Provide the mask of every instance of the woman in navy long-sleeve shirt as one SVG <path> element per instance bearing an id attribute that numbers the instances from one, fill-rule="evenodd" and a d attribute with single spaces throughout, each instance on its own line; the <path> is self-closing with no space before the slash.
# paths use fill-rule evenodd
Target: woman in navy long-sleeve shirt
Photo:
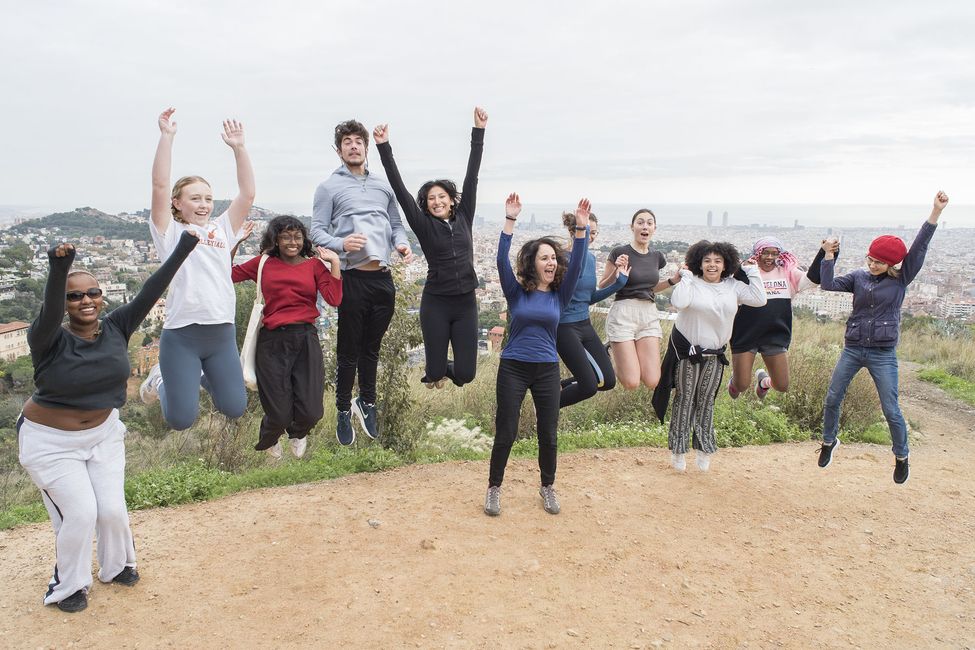
<path id="1" fill-rule="evenodd" d="M 939 191 L 934 200 L 932 212 L 919 231 L 909 251 L 898 237 L 887 235 L 876 238 L 871 244 L 866 258 L 869 267 L 838 277 L 834 277 L 834 254 L 838 244 L 830 241 L 824 242 L 825 257 L 821 263 L 821 289 L 828 291 L 841 291 L 853 293 L 853 310 L 847 321 L 844 349 L 833 372 L 825 401 L 822 445 L 818 465 L 825 468 L 832 462 L 833 452 L 839 443 L 838 435 L 840 408 L 847 389 L 853 378 L 861 368 L 866 367 L 873 378 L 890 431 L 895 458 L 894 481 L 900 485 L 909 478 L 909 451 L 906 425 L 898 404 L 898 364 L 896 354 L 902 306 L 907 286 L 919 272 L 941 213 L 948 203 L 948 195 Z M 893 268 L 900 263 L 900 270 Z"/>
<path id="2" fill-rule="evenodd" d="M 589 201 L 583 198 L 577 207 L 574 244 L 567 264 L 565 252 L 555 240 L 548 238 L 535 239 L 523 245 L 517 256 L 517 277 L 512 270 L 509 255 L 514 225 L 521 210 L 520 198 L 513 192 L 505 201 L 506 218 L 498 249 L 497 261 L 501 284 L 507 301 L 510 327 L 509 342 L 502 352 L 497 377 L 496 433 L 491 456 L 489 484 L 484 507 L 486 514 L 494 516 L 500 514 L 500 488 L 509 454 L 517 434 L 520 409 L 526 392 L 530 390 L 536 411 L 541 481 L 540 493 L 544 509 L 552 515 L 561 509 L 553 487 L 557 460 L 556 442 L 559 413 L 560 383 L 559 360 L 556 348 L 556 334 L 562 309 L 570 302 L 580 275 L 588 248 Z"/>

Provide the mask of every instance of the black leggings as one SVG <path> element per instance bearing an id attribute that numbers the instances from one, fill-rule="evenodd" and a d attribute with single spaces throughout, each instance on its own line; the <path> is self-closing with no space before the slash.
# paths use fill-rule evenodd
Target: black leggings
<path id="1" fill-rule="evenodd" d="M 423 382 L 432 382 L 447 377 L 458 387 L 473 381 L 476 371 L 478 328 L 478 312 L 475 292 L 465 294 L 455 295 L 439 295 L 426 292 L 422 294 L 420 309 L 420 321 L 425 349 L 426 373 Z M 448 343 L 453 350 L 454 362 L 448 362 Z"/>
<path id="2" fill-rule="evenodd" d="M 563 387 L 560 398 L 560 408 L 574 404 L 592 397 L 596 392 L 610 390 L 615 387 L 616 379 L 613 367 L 604 345 L 593 328 L 589 319 L 576 322 L 559 324 L 557 332 L 557 352 L 571 374 L 570 378 L 562 382 Z M 603 376 L 602 386 L 597 386 L 597 377 L 589 356 L 598 366 Z"/>
<path id="3" fill-rule="evenodd" d="M 497 376 L 496 396 L 497 400 L 496 429 L 490 464 L 489 486 L 500 486 L 503 480 L 505 468 L 512 446 L 517 436 L 520 411 L 526 392 L 530 389 L 536 412 L 539 455 L 538 460 L 542 485 L 554 484 L 557 460 L 557 430 L 559 415 L 558 403 L 560 390 L 558 362 L 526 362 L 501 358 Z"/>

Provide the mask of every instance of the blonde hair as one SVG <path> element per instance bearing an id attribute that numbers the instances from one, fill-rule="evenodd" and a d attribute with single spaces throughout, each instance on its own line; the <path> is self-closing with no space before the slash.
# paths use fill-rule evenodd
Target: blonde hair
<path id="1" fill-rule="evenodd" d="M 181 215 L 178 209 L 172 203 L 174 200 L 179 198 L 183 189 L 190 184 L 197 182 L 201 182 L 211 187 L 209 183 L 203 178 L 199 176 L 184 176 L 176 181 L 171 194 L 171 211 L 174 219 L 181 223 L 188 223 Z"/>

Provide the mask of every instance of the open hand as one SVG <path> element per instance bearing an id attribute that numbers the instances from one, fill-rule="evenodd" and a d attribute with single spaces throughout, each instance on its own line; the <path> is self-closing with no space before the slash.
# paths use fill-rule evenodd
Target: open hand
<path id="1" fill-rule="evenodd" d="M 232 148 L 244 147 L 244 125 L 236 120 L 223 120 L 223 133 L 220 134 L 225 143 Z"/>
<path id="2" fill-rule="evenodd" d="M 576 227 L 579 228 L 580 226 L 584 228 L 588 226 L 591 212 L 591 202 L 586 198 L 581 198 L 575 212 L 576 218 Z"/>
<path id="3" fill-rule="evenodd" d="M 255 221 L 248 220 L 243 224 L 241 229 L 242 235 L 238 241 L 241 242 L 247 239 L 252 235 L 255 228 Z"/>
<path id="4" fill-rule="evenodd" d="M 316 252 L 318 257 L 322 262 L 326 263 L 331 267 L 340 263 L 338 254 L 333 250 L 323 247 L 317 247 Z"/>
<path id="5" fill-rule="evenodd" d="M 517 218 L 522 210 L 522 206 L 519 195 L 516 193 L 511 193 L 507 198 L 505 202 L 505 213 L 507 217 Z"/>
<path id="6" fill-rule="evenodd" d="M 388 142 L 389 138 L 389 129 L 388 124 L 380 124 L 375 127 L 373 131 L 373 135 L 375 143 L 379 144 Z"/>
<path id="7" fill-rule="evenodd" d="M 474 126 L 477 128 L 485 128 L 488 120 L 488 115 L 484 109 L 480 107 L 475 107 L 474 112 Z"/>
<path id="8" fill-rule="evenodd" d="M 177 129 L 177 125 L 176 121 L 171 119 L 176 109 L 171 107 L 163 111 L 158 118 L 158 125 L 162 134 L 171 136 L 176 134 Z"/>

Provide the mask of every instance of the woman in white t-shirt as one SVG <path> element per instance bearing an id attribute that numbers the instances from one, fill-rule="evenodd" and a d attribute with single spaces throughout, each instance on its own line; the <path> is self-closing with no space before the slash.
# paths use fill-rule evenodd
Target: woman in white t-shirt
<path id="1" fill-rule="evenodd" d="M 216 409 L 228 417 L 240 417 L 246 408 L 246 396 L 235 333 L 235 294 L 231 277 L 231 246 L 239 240 L 238 235 L 255 198 L 254 173 L 244 143 L 244 126 L 235 120 L 224 120 L 222 138 L 235 155 L 239 193 L 224 213 L 212 220 L 213 196 L 209 183 L 199 176 L 182 177 L 170 190 L 172 147 L 177 128 L 171 118 L 175 109 L 169 108 L 160 115 L 158 122 L 161 133 L 152 169 L 152 199 L 150 231 L 160 259 L 165 260 L 172 252 L 182 232 L 191 231 L 199 235 L 200 243 L 187 259 L 170 284 L 163 332 L 160 341 L 160 360 L 143 383 L 140 392 L 143 401 L 149 403 L 159 398 L 165 420 L 173 429 L 185 429 L 192 425 L 199 413 L 199 389 L 201 385 L 209 392 Z"/>

